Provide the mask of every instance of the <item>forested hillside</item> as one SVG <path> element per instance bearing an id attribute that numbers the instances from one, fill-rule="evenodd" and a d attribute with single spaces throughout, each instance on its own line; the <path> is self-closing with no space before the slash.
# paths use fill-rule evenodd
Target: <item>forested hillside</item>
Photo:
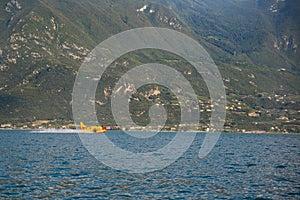
<path id="1" fill-rule="evenodd" d="M 169 28 L 185 33 L 199 42 L 210 54 L 219 68 L 226 88 L 227 100 L 227 117 L 224 131 L 300 132 L 299 120 L 300 104 L 299 88 L 300 82 L 300 52 L 299 48 L 300 38 L 300 2 L 296 0 L 184 0 L 83 0 L 2 0 L 0 4 L 0 123 L 3 128 L 31 128 L 57 126 L 72 124 L 72 90 L 77 71 L 84 59 L 95 46 L 110 36 L 132 28 L 153 26 Z M 200 130 L 207 130 L 211 109 L 208 91 L 202 79 L 188 63 L 177 56 L 169 53 L 155 50 L 145 50 L 125 55 L 114 62 L 103 78 L 106 84 L 98 85 L 96 108 L 100 124 L 115 125 L 110 109 L 110 101 L 111 89 L 118 78 L 132 67 L 145 63 L 156 62 L 174 67 L 192 82 L 198 96 L 201 109 Z M 166 130 L 174 127 L 178 121 L 178 102 L 172 93 L 166 88 L 155 86 L 148 86 L 140 89 L 130 103 L 133 118 L 139 124 L 146 125 L 149 121 L 147 109 L 155 103 L 163 103 L 169 112 Z"/>

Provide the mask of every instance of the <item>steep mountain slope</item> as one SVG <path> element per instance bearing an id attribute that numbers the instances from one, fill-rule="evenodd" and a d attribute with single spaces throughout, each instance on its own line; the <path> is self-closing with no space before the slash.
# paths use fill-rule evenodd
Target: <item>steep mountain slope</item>
<path id="1" fill-rule="evenodd" d="M 296 0 L 229 0 L 225 1 L 219 0 L 212 1 L 206 0 L 188 0 L 184 1 L 176 0 L 172 1 L 168 0 L 154 0 L 165 5 L 176 13 L 178 18 L 195 34 L 205 46 L 207 41 L 210 45 L 206 47 L 217 63 L 223 76 L 225 85 L 227 86 L 229 111 L 227 120 L 229 127 L 235 126 L 242 123 L 244 128 L 249 129 L 260 129 L 268 131 L 272 130 L 283 131 L 288 123 L 299 131 L 299 114 L 300 56 L 299 46 L 300 40 L 300 15 L 300 2 Z M 250 113 L 256 113 L 258 117 L 250 117 L 256 115 Z M 262 122 L 266 126 L 261 126 Z M 280 127 L 279 130 L 275 127 Z"/>
<path id="2" fill-rule="evenodd" d="M 226 128 L 232 131 L 251 130 L 299 132 L 299 88 L 300 58 L 298 46 L 300 41 L 299 18 L 299 0 L 226 0 L 185 0 L 154 0 L 150 1 L 134 0 L 87 0 L 83 1 L 67 0 L 2 0 L 0 6 L 0 123 L 11 123 L 17 127 L 26 124 L 30 127 L 37 120 L 52 120 L 61 125 L 72 121 L 71 100 L 72 89 L 78 68 L 88 53 L 100 42 L 117 33 L 137 27 L 154 26 L 171 28 L 185 33 L 199 41 L 209 52 L 217 64 L 222 74 L 228 97 Z M 129 69 L 142 63 L 157 62 L 169 65 L 180 71 L 193 83 L 200 83 L 194 86 L 200 101 L 203 130 L 205 129 L 211 112 L 207 90 L 204 83 L 188 64 L 177 57 L 165 52 L 147 50 L 140 52 L 134 52 L 117 60 L 106 74 L 104 79 L 108 85 L 98 86 L 96 106 L 101 123 L 113 125 L 114 121 L 110 112 L 109 97 L 114 81 Z M 169 114 L 169 125 L 176 123 L 178 111 L 176 100 L 166 88 L 156 87 L 142 88 L 134 98 L 140 100 L 131 102 L 132 116 L 141 124 L 149 123 L 147 108 L 154 103 L 162 102 L 170 105 L 169 110 L 177 111 Z"/>
<path id="3" fill-rule="evenodd" d="M 70 0 L 62 1 L 33 0 L 29 1 L 16 0 L 8 0 L 6 1 L 1 1 L 1 42 L 0 51 L 1 55 L 0 66 L 1 64 L 0 89 L 1 101 L 0 105 L 1 111 L 0 118 L 10 121 L 11 119 L 28 121 L 27 120 L 50 118 L 55 119 L 57 118 L 68 119 L 72 118 L 70 107 L 72 87 L 77 70 L 84 58 L 92 48 L 108 37 L 127 29 L 143 26 L 165 26 L 165 24 L 159 20 L 157 15 L 150 15 L 146 16 L 142 15 L 138 17 L 136 9 L 145 5 L 137 1 L 130 1 L 131 3 L 120 1 L 117 4 L 112 1 L 99 1 L 95 0 L 81 1 L 74 1 Z M 170 12 L 158 5 L 154 9 L 161 10 L 161 15 L 169 16 Z"/>
<path id="4" fill-rule="evenodd" d="M 295 69 L 299 74 L 300 57 L 300 53 L 298 49 L 300 38 L 299 39 L 300 23 L 299 18 L 300 3 L 296 0 L 259 0 L 255 1 L 249 0 L 229 0 L 225 1 L 219 0 L 212 1 L 206 0 L 190 0 L 184 1 L 176 0 L 172 1 L 166 0 L 156 0 L 156 2 L 160 2 L 164 4 L 175 11 L 197 35 L 199 35 L 207 41 L 227 52 L 233 55 L 247 57 L 249 62 L 260 65 L 265 65 L 277 68 L 285 67 Z"/>

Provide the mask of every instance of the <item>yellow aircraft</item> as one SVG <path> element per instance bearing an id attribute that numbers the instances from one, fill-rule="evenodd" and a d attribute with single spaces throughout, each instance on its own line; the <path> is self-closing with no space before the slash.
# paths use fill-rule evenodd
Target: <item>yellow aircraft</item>
<path id="1" fill-rule="evenodd" d="M 104 126 L 87 126 L 82 122 L 80 122 L 80 129 L 84 131 L 92 132 L 97 133 L 105 133 L 106 131 L 106 127 Z"/>

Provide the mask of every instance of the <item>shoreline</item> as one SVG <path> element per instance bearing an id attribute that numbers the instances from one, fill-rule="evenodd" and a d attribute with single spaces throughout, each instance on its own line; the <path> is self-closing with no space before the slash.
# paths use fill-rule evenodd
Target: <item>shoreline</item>
<path id="1" fill-rule="evenodd" d="M 56 129 L 22 129 L 4 128 L 0 128 L 0 132 L 3 131 L 33 131 L 47 133 L 47 131 L 49 131 L 48 133 L 57 133 L 60 131 L 62 131 L 62 133 L 76 133 L 82 131 L 79 129 L 62 129 L 64 128 Z M 223 134 L 229 133 L 230 134 L 277 134 L 275 135 L 283 134 L 281 135 L 288 134 L 300 134 L 300 133 L 286 132 L 288 133 L 278 132 L 265 132 L 258 130 L 256 131 L 248 131 L 242 132 L 226 131 L 220 132 Z M 203 133 L 208 133 L 210 132 L 202 131 L 186 131 L 184 132 Z M 159 132 L 163 132 L 170 133 L 174 132 L 175 133 L 177 131 L 168 131 L 167 131 L 164 130 Z M 114 131 L 123 131 L 121 130 L 107 130 L 107 132 Z M 140 132 L 142 131 L 138 131 L 136 132 Z M 132 132 L 134 132 L 133 130 Z M 68 131 L 70 132 L 67 132 Z"/>

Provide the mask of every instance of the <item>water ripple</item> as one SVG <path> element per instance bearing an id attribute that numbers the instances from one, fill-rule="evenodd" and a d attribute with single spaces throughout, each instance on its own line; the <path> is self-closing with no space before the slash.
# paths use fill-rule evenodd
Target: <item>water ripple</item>
<path id="1" fill-rule="evenodd" d="M 228 134 L 223 134 L 218 143 L 209 156 L 201 160 L 196 156 L 204 137 L 204 133 L 198 134 L 192 146 L 181 158 L 171 165 L 160 171 L 144 174 L 128 174 L 124 172 L 114 170 L 102 164 L 91 156 L 83 146 L 75 133 L 33 133 L 25 131 L 0 131 L 0 199 L 12 199 L 16 198 L 33 199 L 84 199 L 88 198 L 95 199 L 220 199 L 300 199 L 300 193 L 299 153 L 300 135 Z M 169 134 L 161 135 L 149 143 L 152 148 L 158 148 L 154 145 L 165 138 L 167 142 L 173 137 L 172 133 Z M 123 133 L 115 132 L 107 132 L 116 141 L 120 141 L 118 136 Z M 140 149 L 141 147 L 134 147 L 134 142 L 130 142 L 131 149 Z"/>

